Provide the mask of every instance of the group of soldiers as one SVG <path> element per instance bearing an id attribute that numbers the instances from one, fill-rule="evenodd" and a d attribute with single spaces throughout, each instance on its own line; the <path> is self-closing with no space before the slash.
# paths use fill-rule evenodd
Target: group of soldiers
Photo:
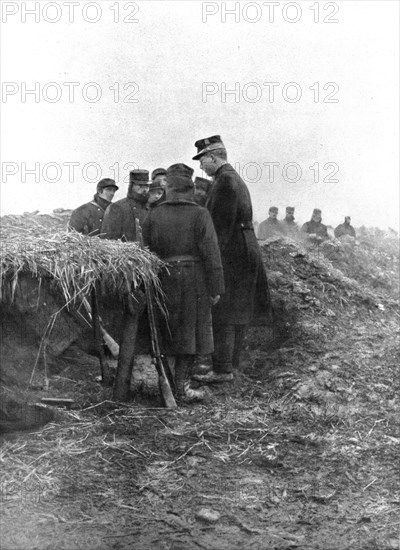
<path id="1" fill-rule="evenodd" d="M 158 168 L 152 172 L 150 181 L 148 170 L 131 170 L 127 197 L 112 203 L 114 195 L 118 188 L 114 180 L 104 179 L 99 182 L 94 199 L 73 211 L 70 221 L 70 227 L 82 233 L 107 239 L 120 239 L 124 241 L 138 241 L 140 228 L 144 244 L 168 265 L 159 275 L 161 286 L 165 296 L 166 315 L 159 315 L 159 330 L 162 350 L 173 368 L 176 396 L 181 401 L 200 400 L 205 396 L 201 389 L 194 389 L 191 384 L 195 359 L 212 355 L 212 365 L 203 364 L 194 378 L 202 384 L 232 381 L 234 371 L 238 368 L 246 330 L 250 323 L 265 324 L 271 322 L 271 306 L 266 275 L 252 221 L 253 216 L 251 199 L 247 186 L 228 161 L 226 147 L 218 134 L 195 142 L 197 151 L 193 159 L 200 161 L 200 167 L 210 179 L 197 177 L 193 182 L 193 169 L 183 163 L 173 164 L 167 169 Z M 126 301 L 124 309 L 124 325 L 120 347 L 117 373 L 124 373 L 124 383 L 128 388 L 135 357 L 135 342 L 138 325 L 146 305 L 138 288 Z"/>
<path id="2" fill-rule="evenodd" d="M 284 220 L 278 220 L 278 208 L 275 206 L 270 206 L 268 218 L 259 224 L 257 233 L 258 239 L 263 240 L 281 235 L 286 235 L 295 238 L 302 237 L 311 242 L 321 242 L 329 239 L 328 228 L 322 222 L 322 211 L 316 207 L 313 211 L 311 220 L 303 224 L 301 230 L 295 220 L 294 213 L 295 207 L 286 207 L 286 214 Z M 350 216 L 346 216 L 343 224 L 338 225 L 334 230 L 335 237 L 339 239 L 344 236 L 356 237 L 356 233 L 354 228 L 351 224 L 351 220 Z"/>

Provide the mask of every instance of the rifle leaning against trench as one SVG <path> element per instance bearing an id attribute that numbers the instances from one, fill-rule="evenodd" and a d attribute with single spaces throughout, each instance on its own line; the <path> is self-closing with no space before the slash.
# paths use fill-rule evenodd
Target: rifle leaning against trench
<path id="1" fill-rule="evenodd" d="M 157 328 L 154 312 L 154 298 L 151 283 L 144 281 L 145 295 L 150 329 L 152 354 L 157 372 L 158 372 L 160 393 L 165 407 L 171 409 L 175 409 L 177 406 L 166 371 L 169 370 L 166 357 L 161 353 L 159 344 Z M 141 227 L 138 219 L 135 217 L 136 236 L 141 249 L 144 249 L 142 233 Z"/>
<path id="2" fill-rule="evenodd" d="M 102 339 L 100 326 L 99 313 L 96 289 L 94 284 L 91 289 L 91 302 L 92 318 L 94 338 L 97 352 L 100 364 L 101 371 L 102 383 L 107 386 L 111 385 L 112 378 L 109 365 L 105 356 L 102 344 Z"/>
<path id="3" fill-rule="evenodd" d="M 119 346 L 118 344 L 107 331 L 104 326 L 103 320 L 99 314 L 99 321 L 100 329 L 102 336 L 104 342 L 111 354 L 114 359 L 118 359 L 119 353 Z M 92 315 L 92 309 L 86 297 L 82 297 L 82 303 L 85 309 L 90 321 L 93 322 Z"/>

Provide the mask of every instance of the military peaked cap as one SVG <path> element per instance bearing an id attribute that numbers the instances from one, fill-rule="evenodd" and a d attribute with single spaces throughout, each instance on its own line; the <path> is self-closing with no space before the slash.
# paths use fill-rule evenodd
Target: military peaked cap
<path id="1" fill-rule="evenodd" d="M 97 185 L 97 189 L 98 191 L 103 189 L 107 187 L 112 187 L 118 190 L 119 188 L 116 184 L 115 180 L 109 178 L 105 178 L 101 180 L 100 180 Z"/>
<path id="2" fill-rule="evenodd" d="M 150 193 L 154 191 L 156 191 L 160 190 L 164 191 L 165 186 L 164 188 L 159 182 L 152 182 L 150 185 Z"/>
<path id="3" fill-rule="evenodd" d="M 149 185 L 149 171 L 145 170 L 135 169 L 137 170 L 132 170 L 129 175 L 130 177 L 130 184 L 135 185 Z"/>
<path id="4" fill-rule="evenodd" d="M 153 180 L 159 175 L 166 175 L 167 171 L 166 169 L 162 168 L 156 168 L 158 169 L 154 169 L 151 175 L 151 179 Z"/>
<path id="5" fill-rule="evenodd" d="M 269 212 L 273 212 L 278 213 L 278 208 L 276 206 L 272 206 L 269 208 Z"/>
<path id="6" fill-rule="evenodd" d="M 220 135 L 216 135 L 208 138 L 202 139 L 195 142 L 195 146 L 197 149 L 197 154 L 193 158 L 193 160 L 197 160 L 201 158 L 205 154 L 214 150 L 221 149 L 226 149 L 221 139 Z"/>

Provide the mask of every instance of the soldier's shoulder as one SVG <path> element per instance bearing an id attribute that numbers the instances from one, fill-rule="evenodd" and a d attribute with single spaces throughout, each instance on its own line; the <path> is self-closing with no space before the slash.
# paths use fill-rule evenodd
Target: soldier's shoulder
<path id="1" fill-rule="evenodd" d="M 126 204 L 128 199 L 126 197 L 121 199 L 120 199 L 117 201 L 113 202 L 109 205 L 108 205 L 107 209 L 115 210 L 125 206 Z"/>
<path id="2" fill-rule="evenodd" d="M 82 213 L 88 210 L 93 206 L 91 202 L 87 202 L 79 206 L 75 209 L 72 211 L 71 215 L 74 215 Z"/>
<path id="3" fill-rule="evenodd" d="M 205 207 L 200 205 L 193 200 L 188 200 L 187 203 L 189 206 L 194 207 L 197 209 L 202 210 L 208 210 Z"/>
<path id="4" fill-rule="evenodd" d="M 154 208 L 159 208 L 164 206 L 166 207 L 173 206 L 177 207 L 184 206 L 190 206 L 198 208 L 203 208 L 195 202 L 193 200 L 189 200 L 185 199 L 185 200 L 180 199 L 178 200 L 168 200 L 163 202 L 156 207 Z"/>
<path id="5" fill-rule="evenodd" d="M 215 180 L 214 184 L 217 188 L 220 187 L 231 187 L 236 189 L 242 185 L 246 185 L 238 173 L 232 168 L 221 173 L 218 176 Z"/>
<path id="6" fill-rule="evenodd" d="M 195 215 L 200 215 L 206 217 L 210 216 L 210 214 L 209 210 L 205 207 L 194 203 L 195 208 L 192 210 L 197 214 Z"/>

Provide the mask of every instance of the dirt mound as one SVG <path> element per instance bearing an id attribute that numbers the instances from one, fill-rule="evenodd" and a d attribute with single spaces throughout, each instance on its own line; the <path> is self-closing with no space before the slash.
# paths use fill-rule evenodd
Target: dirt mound
<path id="1" fill-rule="evenodd" d="M 278 327 L 285 325 L 287 335 L 295 325 L 306 327 L 314 326 L 314 330 L 321 330 L 326 323 L 337 326 L 344 308 L 353 307 L 370 309 L 394 307 L 396 304 L 392 297 L 396 292 L 396 281 L 390 272 L 386 278 L 384 268 L 387 255 L 383 254 L 383 265 L 376 263 L 377 251 L 374 247 L 370 253 L 364 246 L 359 253 L 352 249 L 353 263 L 348 265 L 345 260 L 348 250 L 342 243 L 333 241 L 310 250 L 290 239 L 282 237 L 264 242 L 261 247 L 264 261 L 267 269 L 274 306 L 277 315 Z M 373 285 L 371 289 L 371 269 L 365 277 L 361 265 L 374 265 L 377 272 L 382 273 L 382 277 L 376 277 L 380 289 L 385 288 L 387 293 L 379 292 Z M 392 263 L 398 263 L 398 254 L 397 261 L 393 255 Z M 343 263 L 347 269 L 338 269 Z M 332 247 L 337 252 L 332 255 Z"/>
<path id="2" fill-rule="evenodd" d="M 2 541 L 6 548 L 102 548 L 106 549 L 157 548 L 273 548 L 381 550 L 397 547 L 400 494 L 398 459 L 400 447 L 399 354 L 399 315 L 394 297 L 397 281 L 388 277 L 387 250 L 378 247 L 375 237 L 367 245 L 360 242 L 356 264 L 339 269 L 345 253 L 334 240 L 315 250 L 307 250 L 291 240 L 280 239 L 262 243 L 262 251 L 268 272 L 278 327 L 271 339 L 263 327 L 249 330 L 243 362 L 232 384 L 208 388 L 206 403 L 173 411 L 159 408 L 158 394 L 144 398 L 140 389 L 131 403 L 112 403 L 109 390 L 96 383 L 98 361 L 83 352 L 78 339 L 46 367 L 50 389 L 38 387 L 46 365 L 38 366 L 37 389 L 22 396 L 39 399 L 43 395 L 72 397 L 76 407 L 34 433 L 6 439 L 0 449 L 2 468 L 0 481 L 4 490 L 2 513 Z M 12 331 L 18 353 L 24 352 L 28 361 L 35 344 Z M 137 386 L 147 386 L 144 361 L 136 380 Z M 10 418 L 19 408 L 10 406 L 6 413 Z M 370 273 L 374 272 L 377 283 L 373 285 Z M 370 271 L 359 269 L 370 262 Z"/>
<path id="3" fill-rule="evenodd" d="M 20 418 L 9 417 L 7 411 L 14 408 L 14 400 L 21 405 L 21 400 L 9 394 L 21 388 L 25 390 L 23 403 L 29 408 L 30 398 L 28 388 L 46 385 L 58 358 L 75 343 L 85 354 L 96 350 L 92 330 L 90 305 L 82 299 L 91 296 L 92 289 L 96 287 L 98 297 L 102 304 L 100 315 L 104 316 L 106 328 L 111 321 L 113 334 L 119 334 L 120 320 L 113 321 L 116 317 L 116 311 L 121 310 L 120 296 L 145 281 L 154 285 L 156 290 L 158 284 L 157 273 L 162 262 L 147 250 L 143 250 L 135 243 L 125 243 L 88 237 L 67 229 L 68 216 L 58 211 L 53 215 L 27 214 L 23 216 L 5 216 L 1 218 L 0 229 L 2 244 L 0 251 L 0 281 L 2 360 L 1 365 L 2 383 L 6 391 L 2 398 L 7 401 L 2 426 L 8 431 L 12 422 L 20 429 L 26 417 L 26 428 L 31 428 L 33 424 L 29 414 L 21 413 Z M 35 421 L 38 425 L 45 420 L 46 415 L 36 415 Z"/>
<path id="4" fill-rule="evenodd" d="M 321 251 L 324 256 L 331 261 L 332 265 L 345 275 L 355 280 L 362 285 L 371 289 L 377 294 L 397 299 L 399 292 L 399 280 L 398 276 L 399 270 L 399 236 L 394 232 L 385 232 L 374 229 L 358 231 L 360 235 L 356 242 L 351 238 L 327 241 L 321 245 Z"/>
<path id="5" fill-rule="evenodd" d="M 25 213 L 22 215 L 5 215 L 0 218 L 0 225 L 4 226 L 17 225 L 30 231 L 41 231 L 41 228 L 46 227 L 46 228 L 54 231 L 66 229 L 67 227 L 72 210 L 65 210 L 60 208 L 54 210 L 52 214 L 42 214 L 37 211 L 30 213 Z"/>

